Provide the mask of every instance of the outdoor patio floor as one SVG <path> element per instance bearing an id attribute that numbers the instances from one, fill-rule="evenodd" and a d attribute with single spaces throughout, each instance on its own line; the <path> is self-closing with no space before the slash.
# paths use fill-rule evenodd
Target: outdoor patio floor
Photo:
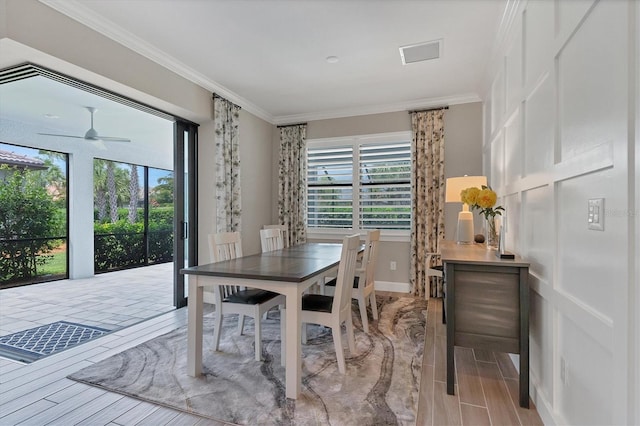
<path id="1" fill-rule="evenodd" d="M 83 279 L 63 280 L 11 288 L 0 290 L 0 336 L 60 321 L 65 321 L 99 327 L 112 331 L 124 328 L 175 309 L 173 305 L 173 262 L 102 274 Z"/>

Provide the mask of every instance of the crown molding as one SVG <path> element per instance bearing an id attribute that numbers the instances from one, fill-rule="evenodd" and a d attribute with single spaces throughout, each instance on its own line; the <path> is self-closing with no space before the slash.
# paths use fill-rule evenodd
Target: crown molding
<path id="1" fill-rule="evenodd" d="M 281 116 L 274 116 L 251 102 L 212 80 L 126 30 L 92 11 L 79 0 L 37 0 L 41 3 L 63 14 L 114 41 L 158 64 L 201 87 L 219 95 L 238 105 L 248 112 L 274 125 L 286 124 L 296 122 L 309 121 L 394 112 L 476 102 L 480 102 L 482 98 L 476 93 L 472 93 L 436 98 L 425 98 L 412 101 L 342 109 Z M 507 9 L 512 2 L 518 4 L 522 0 L 508 0 Z M 503 15 L 503 25 L 505 19 Z"/>
<path id="2" fill-rule="evenodd" d="M 280 125 L 295 122 L 313 121 L 318 120 L 331 119 L 375 114 L 423 109 L 460 104 L 476 102 L 481 102 L 480 97 L 474 93 L 436 98 L 426 98 L 412 101 L 352 108 L 321 112 L 316 112 L 275 117 L 275 124 Z"/>
<path id="3" fill-rule="evenodd" d="M 78 0 L 67 0 L 63 2 L 55 0 L 38 0 L 43 4 L 63 14 L 135 52 L 168 69 L 193 83 L 221 96 L 238 105 L 248 112 L 270 123 L 274 124 L 274 117 L 248 100 L 238 95 L 195 70 L 186 66 L 181 62 L 112 22 L 95 13 Z"/>

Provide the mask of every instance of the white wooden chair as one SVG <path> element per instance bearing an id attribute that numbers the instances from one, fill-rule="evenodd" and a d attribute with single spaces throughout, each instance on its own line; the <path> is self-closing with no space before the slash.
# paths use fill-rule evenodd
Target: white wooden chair
<path id="1" fill-rule="evenodd" d="M 367 300 L 371 306 L 373 319 L 378 319 L 378 313 L 374 287 L 375 281 L 374 277 L 376 268 L 379 248 L 380 230 L 372 230 L 367 233 L 365 243 L 365 247 L 361 265 L 356 270 L 356 275 L 353 281 L 352 298 L 358 301 L 359 308 L 364 331 L 369 334 L 369 325 L 367 311 Z M 336 287 L 336 278 L 325 283 L 325 288 Z"/>
<path id="2" fill-rule="evenodd" d="M 255 357 L 256 361 L 261 361 L 261 317 L 273 307 L 285 304 L 285 296 L 269 291 L 238 286 L 227 286 L 221 285 L 216 287 L 214 298 L 216 307 L 215 312 L 214 349 L 218 350 L 219 346 L 222 316 L 228 314 L 238 314 L 238 333 L 242 335 L 244 326 L 244 316 L 254 317 L 255 329 Z M 226 232 L 209 235 L 209 248 L 213 263 L 217 262 L 242 257 L 242 250 L 240 232 Z"/>
<path id="3" fill-rule="evenodd" d="M 306 294 L 302 296 L 301 320 L 302 324 L 302 339 L 306 344 L 306 324 L 310 323 L 323 325 L 331 328 L 334 342 L 339 373 L 345 374 L 346 370 L 340 325 L 344 322 L 346 330 L 348 343 L 351 354 L 355 353 L 355 343 L 352 319 L 351 304 L 351 297 L 352 285 L 355 274 L 356 262 L 360 243 L 358 234 L 344 237 L 340 261 L 337 274 L 335 292 L 334 296 L 315 294 Z"/>
<path id="4" fill-rule="evenodd" d="M 284 248 L 284 242 L 282 232 L 279 228 L 269 228 L 260 230 L 260 236 L 262 252 L 267 252 L 276 250 L 280 250 Z"/>
<path id="5" fill-rule="evenodd" d="M 288 236 L 289 234 L 288 229 L 286 225 L 272 224 L 274 225 L 265 225 L 264 224 L 263 229 L 280 229 L 282 233 L 282 237 L 284 244 L 285 248 L 290 246 L 290 244 Z"/>

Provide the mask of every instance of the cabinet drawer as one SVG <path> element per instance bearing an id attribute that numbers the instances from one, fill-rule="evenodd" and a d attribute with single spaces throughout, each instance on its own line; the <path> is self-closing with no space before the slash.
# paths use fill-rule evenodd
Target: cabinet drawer
<path id="1" fill-rule="evenodd" d="M 455 271 L 455 325 L 456 333 L 490 336 L 500 338 L 519 339 L 520 328 L 519 289 L 519 276 L 516 274 L 479 271 Z"/>

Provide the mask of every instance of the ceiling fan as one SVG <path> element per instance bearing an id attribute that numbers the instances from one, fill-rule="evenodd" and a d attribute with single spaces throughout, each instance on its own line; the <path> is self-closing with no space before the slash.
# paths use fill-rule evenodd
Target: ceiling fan
<path id="1" fill-rule="evenodd" d="M 41 135 L 56 136 L 73 138 L 77 138 L 94 141 L 101 141 L 124 142 L 131 142 L 131 140 L 126 138 L 116 137 L 112 137 L 99 135 L 97 131 L 94 128 L 94 113 L 98 110 L 93 107 L 85 107 L 90 112 L 91 118 L 91 125 L 90 129 L 86 132 L 84 136 L 79 136 L 59 134 L 43 133 L 37 133 Z"/>

